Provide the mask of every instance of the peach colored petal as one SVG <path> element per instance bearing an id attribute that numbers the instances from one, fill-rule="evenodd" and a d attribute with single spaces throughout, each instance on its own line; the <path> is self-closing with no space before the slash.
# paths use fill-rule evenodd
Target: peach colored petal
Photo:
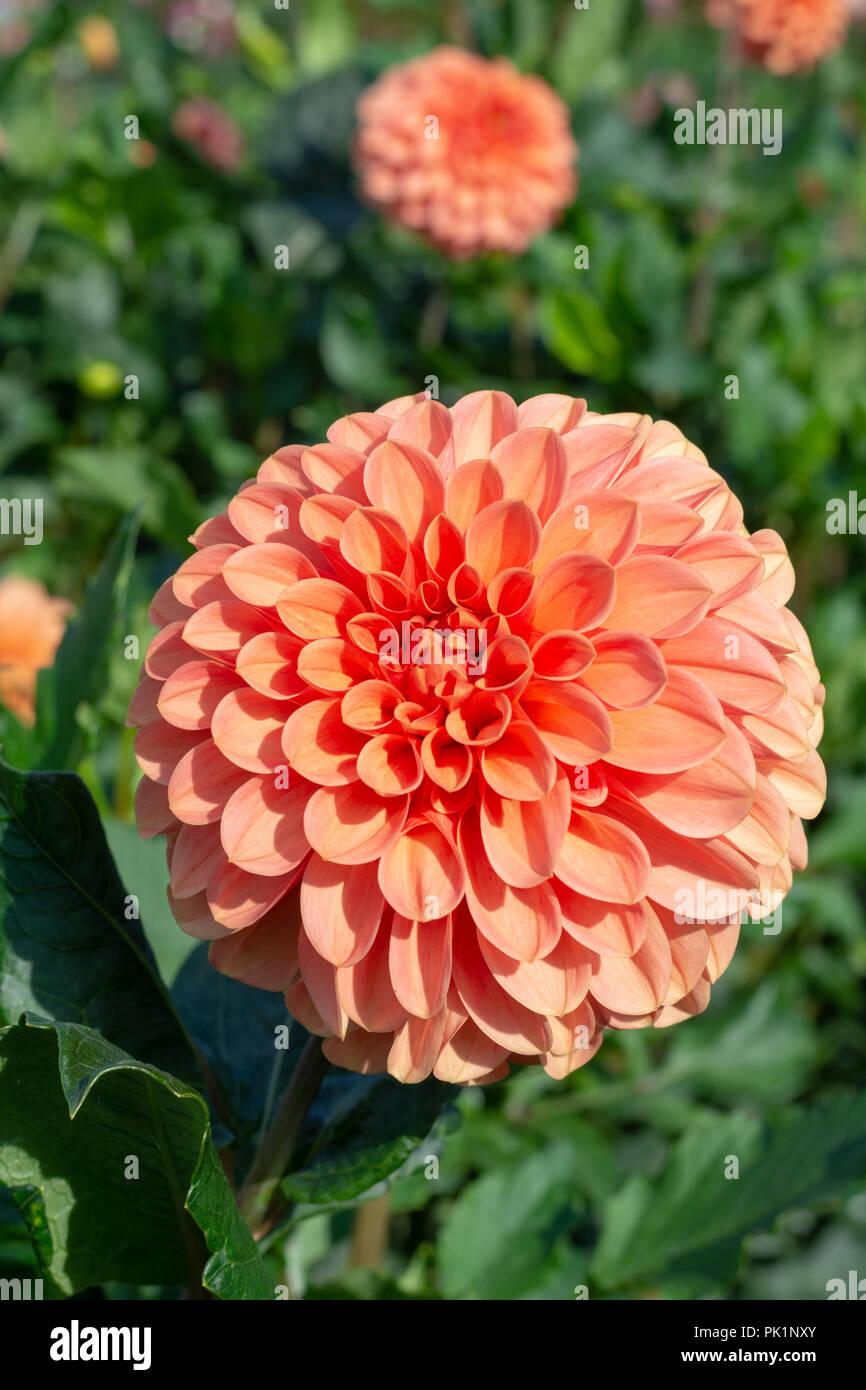
<path id="1" fill-rule="evenodd" d="M 377 860 L 402 829 L 408 811 L 409 797 L 381 798 L 360 783 L 356 782 L 349 786 L 325 787 L 314 793 L 307 806 L 304 822 L 305 833 L 312 847 L 324 858 L 343 864 L 361 864 Z"/>
<path id="2" fill-rule="evenodd" d="M 265 542 L 234 549 L 226 561 L 223 571 L 226 586 L 242 601 L 272 607 L 287 588 L 303 579 L 316 577 L 316 568 L 308 557 L 289 545 L 276 542 Z"/>
<path id="3" fill-rule="evenodd" d="M 537 516 L 523 501 L 506 498 L 501 501 L 492 503 L 474 517 L 466 531 L 466 558 L 469 565 L 475 569 L 484 583 L 489 583 L 501 570 L 526 567 L 531 561 L 537 549 L 541 532 Z"/>
<path id="4" fill-rule="evenodd" d="M 718 752 L 697 766 L 675 773 L 658 775 L 641 772 L 623 772 L 618 780 L 662 824 L 684 836 L 708 839 L 731 832 L 749 816 L 755 798 L 756 772 L 754 758 L 747 742 L 734 724 L 727 720 L 727 736 Z"/>
<path id="5" fill-rule="evenodd" d="M 567 471 L 565 450 L 559 436 L 554 430 L 544 427 L 520 428 L 495 445 L 490 456 L 503 480 L 503 497 L 521 499 L 535 512 L 542 524 L 552 515 L 558 506 L 565 490 Z"/>
<path id="6" fill-rule="evenodd" d="M 482 748 L 480 758 L 480 769 L 487 784 L 494 792 L 517 801 L 539 801 L 548 795 L 553 788 L 556 776 L 556 764 L 554 755 L 533 724 L 525 720 L 512 720 L 496 742 Z"/>
<path id="7" fill-rule="evenodd" d="M 357 772 L 361 780 L 380 796 L 401 796 L 416 789 L 423 779 L 423 767 L 415 745 L 410 739 L 402 735 L 393 734 L 374 737 L 365 743 L 357 758 Z"/>
<path id="8" fill-rule="evenodd" d="M 439 828 L 429 821 L 403 830 L 383 852 L 379 865 L 379 885 L 386 900 L 397 913 L 411 920 L 427 920 L 449 915 L 464 896 L 464 869 L 455 849 Z"/>
<path id="9" fill-rule="evenodd" d="M 594 962 L 590 987 L 590 998 L 606 1008 L 622 1013 L 640 1015 L 652 1012 L 664 1003 L 671 981 L 673 965 L 669 942 L 657 916 L 651 911 L 648 916 L 647 933 L 642 945 L 632 957 L 597 956 Z"/>
<path id="10" fill-rule="evenodd" d="M 594 634 L 592 643 L 595 653 L 594 661 L 582 675 L 582 682 L 608 705 L 616 710 L 629 710 L 642 709 L 656 701 L 662 693 L 667 682 L 668 674 L 664 657 L 654 642 L 638 633 L 612 631 Z"/>
<path id="11" fill-rule="evenodd" d="M 215 969 L 245 984 L 266 990 L 284 992 L 291 986 L 299 971 L 298 942 L 300 923 L 296 908 L 291 910 L 288 896 L 253 926 L 232 933 L 213 942 L 209 950 L 209 960 Z"/>
<path id="12" fill-rule="evenodd" d="M 505 953 L 519 960 L 531 961 L 549 954 L 559 939 L 562 928 L 561 914 L 558 902 L 547 882 L 525 889 L 511 887 L 498 876 L 486 856 L 477 813 L 473 809 L 464 816 L 459 828 L 459 843 L 466 874 L 465 892 L 467 905 L 472 918 L 486 938 Z"/>
<path id="13" fill-rule="evenodd" d="M 214 743 L 229 760 L 250 772 L 271 773 L 283 763 L 281 740 L 284 716 L 282 704 L 244 686 L 224 696 L 214 712 L 211 722 L 211 731 Z"/>
<path id="14" fill-rule="evenodd" d="M 559 1017 L 572 1011 L 584 1000 L 590 986 L 594 954 L 564 932 L 554 949 L 544 958 L 529 962 L 517 961 L 501 952 L 480 933 L 478 937 L 478 945 L 494 979 L 513 998 L 535 1013 Z"/>
<path id="15" fill-rule="evenodd" d="M 207 730 L 210 726 L 216 710 L 225 697 L 242 689 L 244 683 L 231 668 L 212 661 L 192 660 L 183 665 L 166 680 L 158 694 L 157 705 L 159 712 L 168 723 L 185 730 Z"/>
<path id="16" fill-rule="evenodd" d="M 485 1035 L 510 1051 L 530 1056 L 547 1050 L 551 1037 L 546 1019 L 518 1002 L 493 980 L 478 943 L 478 934 L 470 917 L 458 915 L 459 925 L 455 922 L 455 942 L 453 978 L 461 1001 L 469 1015 Z"/>
<path id="17" fill-rule="evenodd" d="M 448 1042 L 442 1043 L 433 1072 L 439 1080 L 464 1085 L 490 1076 L 508 1056 L 508 1049 L 492 1040 L 472 1020 L 467 1020 Z"/>
<path id="18" fill-rule="evenodd" d="M 396 1030 L 388 1058 L 388 1072 L 403 1084 L 417 1084 L 429 1077 L 440 1053 L 444 1029 L 444 1012 L 428 1020 L 410 1017 Z"/>
<path id="19" fill-rule="evenodd" d="M 632 499 L 602 490 L 574 492 L 567 503 L 553 512 L 543 529 L 540 546 L 533 562 L 533 570 L 540 576 L 554 560 L 574 552 L 589 553 L 616 566 L 631 554 L 640 533 L 641 515 L 637 504 Z"/>
<path id="20" fill-rule="evenodd" d="M 358 757 L 366 742 L 362 736 L 346 726 L 341 716 L 341 701 L 335 697 L 311 700 L 293 712 L 282 729 L 281 747 L 290 767 L 302 777 L 321 786 L 334 787 L 347 785 L 358 780 Z"/>
<path id="21" fill-rule="evenodd" d="M 516 801 L 499 795 L 488 787 L 483 794 L 480 810 L 480 829 L 485 852 L 495 872 L 513 888 L 530 888 L 551 878 L 570 820 L 571 810 L 570 788 L 566 775 L 560 771 L 553 787 L 546 797 L 538 801 Z"/>
<path id="22" fill-rule="evenodd" d="M 349 589 L 333 580 L 315 578 L 302 580 L 288 587 L 276 604 L 278 613 L 290 632 L 305 640 L 344 636 L 348 619 L 362 612 L 362 603 Z"/>
<path id="23" fill-rule="evenodd" d="M 638 772 L 669 773 L 685 771 L 713 757 L 723 746 L 727 733 L 725 715 L 718 701 L 697 677 L 681 669 L 671 668 L 665 688 L 652 704 L 639 710 L 613 710 L 610 716 L 613 734 L 612 746 L 605 759 L 613 766 Z"/>
<path id="24" fill-rule="evenodd" d="M 412 544 L 420 544 L 429 522 L 445 508 L 445 487 L 443 475 L 433 456 L 415 444 L 390 439 L 372 451 L 367 460 L 364 473 L 366 491 L 373 505 L 388 513 L 398 521 Z"/>
<path id="25" fill-rule="evenodd" d="M 142 838 L 151 838 L 168 830 L 176 825 L 176 818 L 170 806 L 165 785 L 143 777 L 139 782 L 136 789 L 134 801 L 136 821 Z"/>
<path id="26" fill-rule="evenodd" d="M 298 670 L 299 658 L 303 649 L 300 642 L 287 633 L 267 631 L 251 638 L 238 653 L 236 661 L 236 673 L 255 691 L 274 700 L 288 700 L 304 693 L 306 689 L 304 677 Z"/>
<path id="27" fill-rule="evenodd" d="M 642 841 L 625 825 L 608 814 L 574 811 L 555 867 L 556 877 L 576 892 L 608 902 L 629 904 L 638 902 L 645 895 L 650 871 L 650 860 Z"/>
<path id="28" fill-rule="evenodd" d="M 633 904 L 620 904 L 601 902 L 577 893 L 562 883 L 556 882 L 555 887 L 562 914 L 563 926 L 566 932 L 582 945 L 598 955 L 633 956 L 643 943 L 647 932 L 648 914 L 643 900 Z"/>
<path id="29" fill-rule="evenodd" d="M 135 756 L 141 771 L 152 780 L 168 785 L 174 770 L 184 755 L 207 739 L 207 734 L 203 731 L 194 732 L 178 729 L 158 717 L 137 730 L 134 742 Z"/>
<path id="30" fill-rule="evenodd" d="M 432 1018 L 445 1007 L 452 967 L 451 918 L 447 917 L 421 921 L 408 919 L 395 913 L 390 933 L 389 964 L 390 977 L 395 994 L 407 1012 L 418 1018 Z"/>
<path id="31" fill-rule="evenodd" d="M 447 479 L 445 512 L 461 533 L 465 533 L 471 523 L 478 514 L 496 502 L 502 500 L 503 494 L 502 480 L 494 465 L 488 458 L 478 458 L 462 464 Z"/>
<path id="32" fill-rule="evenodd" d="M 389 934 L 383 923 L 369 949 L 358 962 L 337 969 L 337 986 L 340 999 L 350 1018 L 367 1032 L 382 1033 L 398 1029 L 407 1021 L 407 1013 L 395 993 L 389 971 Z"/>
<path id="33" fill-rule="evenodd" d="M 303 813 L 313 789 L 309 784 L 294 778 L 287 788 L 276 785 L 273 777 L 251 777 L 231 794 L 223 810 L 221 820 L 221 835 L 223 848 L 230 863 L 251 873 L 269 877 L 284 875 L 299 865 L 309 854 L 309 845 L 303 832 Z"/>
<path id="34" fill-rule="evenodd" d="M 550 564 L 539 582 L 533 622 L 536 628 L 543 632 L 566 629 L 578 632 L 601 625 L 611 612 L 617 590 L 618 572 L 604 560 L 589 554 L 574 554 L 560 557 Z"/>
<path id="35" fill-rule="evenodd" d="M 197 742 L 178 758 L 168 784 L 168 802 L 174 815 L 186 824 L 203 825 L 219 821 L 230 798 L 247 780 L 248 774 L 227 759 L 210 739 Z"/>
<path id="36" fill-rule="evenodd" d="M 520 697 L 521 710 L 534 726 L 547 746 L 557 759 L 572 766 L 585 766 L 607 755 L 611 749 L 614 733 L 610 716 L 596 696 L 576 685 L 548 684 L 541 681 L 532 681 Z"/>
<path id="37" fill-rule="evenodd" d="M 627 559 L 616 571 L 616 600 L 604 618 L 606 628 L 633 630 L 656 639 L 677 636 L 692 629 L 706 614 L 712 600 L 712 590 L 707 580 L 694 569 L 675 559 L 656 555 L 638 555 Z"/>

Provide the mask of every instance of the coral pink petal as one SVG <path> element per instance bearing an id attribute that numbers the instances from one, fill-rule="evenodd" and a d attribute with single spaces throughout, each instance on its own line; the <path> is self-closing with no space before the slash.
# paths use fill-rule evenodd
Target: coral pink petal
<path id="1" fill-rule="evenodd" d="M 671 668 L 665 689 L 652 704 L 639 710 L 613 710 L 610 716 L 613 732 L 613 744 L 605 760 L 614 767 L 657 774 L 683 771 L 711 758 L 721 750 L 727 736 L 727 725 L 722 707 L 700 679 L 681 669 Z"/>
<path id="2" fill-rule="evenodd" d="M 219 821 L 230 798 L 247 780 L 248 774 L 227 759 L 210 738 L 202 742 L 198 742 L 179 758 L 168 784 L 168 800 L 174 814 L 179 820 L 192 825 L 203 825 Z"/>
<path id="3" fill-rule="evenodd" d="M 313 789 L 308 783 L 293 779 L 287 788 L 277 785 L 272 777 L 251 777 L 231 795 L 222 813 L 221 826 L 222 844 L 229 862 L 251 873 L 269 877 L 284 875 L 298 866 L 309 853 L 309 845 L 303 832 L 303 813 Z"/>
<path id="4" fill-rule="evenodd" d="M 250 772 L 272 773 L 284 763 L 281 741 L 285 711 L 281 704 L 247 687 L 231 692 L 222 699 L 213 714 L 211 729 L 213 740 L 222 753 L 232 762 Z"/>
<path id="5" fill-rule="evenodd" d="M 194 659 L 180 667 L 162 685 L 157 701 L 159 712 L 166 721 L 178 728 L 189 730 L 205 730 L 210 727 L 214 714 L 224 697 L 242 690 L 243 682 L 233 669 L 215 662 Z"/>
<path id="6" fill-rule="evenodd" d="M 495 445 L 490 456 L 503 480 L 503 497 L 521 499 L 535 512 L 542 523 L 546 522 L 559 505 L 565 490 L 567 473 L 566 454 L 559 435 L 551 429 L 542 427 L 520 429 Z"/>
<path id="7" fill-rule="evenodd" d="M 390 932 L 389 969 L 394 992 L 407 1012 L 418 1018 L 430 1018 L 439 1013 L 446 1002 L 452 967 L 451 917 L 417 921 L 395 914 Z"/>
<path id="8" fill-rule="evenodd" d="M 574 811 L 556 866 L 556 877 L 577 892 L 608 902 L 629 904 L 638 902 L 646 893 L 650 872 L 650 860 L 643 843 L 630 829 L 612 816 L 598 812 L 586 813 Z"/>
<path id="9" fill-rule="evenodd" d="M 632 630 L 657 639 L 677 636 L 694 628 L 706 614 L 712 600 L 712 590 L 708 582 L 695 569 L 669 557 L 654 555 L 638 555 L 627 559 L 616 571 L 616 599 L 603 621 L 606 628 Z"/>
<path id="10" fill-rule="evenodd" d="M 402 829 L 408 811 L 409 797 L 382 798 L 357 781 L 349 786 L 323 787 L 313 794 L 307 806 L 304 827 L 311 846 L 324 858 L 343 864 L 359 864 L 378 860 Z"/>
<path id="11" fill-rule="evenodd" d="M 538 801 L 516 801 L 502 796 L 488 788 L 484 791 L 480 809 L 480 829 L 486 855 L 495 872 L 509 885 L 516 888 L 531 888 L 551 878 L 570 821 L 571 811 L 570 785 L 564 773 L 560 772 L 553 787 L 546 797 Z"/>
<path id="12" fill-rule="evenodd" d="M 423 822 L 402 832 L 384 852 L 379 864 L 378 880 L 382 893 L 395 912 L 412 920 L 433 919 L 449 915 L 464 896 L 464 873 L 458 854 L 441 830 L 430 822 Z"/>
<path id="13" fill-rule="evenodd" d="M 375 863 L 348 865 L 332 863 L 313 853 L 305 869 L 300 890 L 300 907 L 305 931 L 318 953 L 336 967 L 354 964 L 364 957 L 372 944 L 381 919 L 384 904 L 377 882 L 377 869 Z"/>
<path id="14" fill-rule="evenodd" d="M 295 710 L 285 723 L 282 733 L 282 750 L 290 767 L 301 776 L 323 787 L 333 787 L 347 785 L 358 780 L 357 757 L 365 745 L 364 737 L 345 725 L 341 717 L 341 706 L 338 698 L 315 699 Z"/>
<path id="15" fill-rule="evenodd" d="M 655 913 L 649 913 L 648 930 L 643 943 L 633 957 L 598 956 L 594 964 L 589 996 L 605 1007 L 621 1013 L 641 1015 L 652 1012 L 664 1003 L 671 981 L 673 966 L 670 944 Z"/>

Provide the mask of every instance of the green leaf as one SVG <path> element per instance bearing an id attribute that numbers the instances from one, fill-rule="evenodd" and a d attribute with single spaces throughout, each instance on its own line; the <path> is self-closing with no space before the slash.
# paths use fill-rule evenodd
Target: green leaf
<path id="1" fill-rule="evenodd" d="M 621 33 L 627 10 L 627 0 L 604 0 L 604 3 L 592 3 L 579 10 L 570 7 L 566 10 L 551 66 L 554 86 L 567 102 L 572 102 L 598 81 L 605 62 L 616 54 L 621 42 Z"/>
<path id="2" fill-rule="evenodd" d="M 750 1098 L 777 1104 L 796 1097 L 818 1062 L 818 1043 L 815 1027 L 803 1009 L 784 997 L 778 983 L 767 981 L 731 1016 L 703 1016 L 696 1027 L 676 1033 L 665 1066 L 682 1072 L 689 1083 L 716 1097 L 743 1101 Z"/>
<path id="3" fill-rule="evenodd" d="M 48 1018 L 87 1025 L 130 1054 L 193 1081 L 199 1076 L 194 1049 L 158 975 L 139 922 L 125 915 L 132 910 L 109 852 L 94 803 L 77 775 L 66 773 L 21 773 L 0 762 L 0 1024 L 13 1024 L 27 1009 Z"/>
<path id="4" fill-rule="evenodd" d="M 556 290 L 546 293 L 541 302 L 541 330 L 547 349 L 568 369 L 579 374 L 608 380 L 615 376 L 619 368 L 621 357 L 620 343 L 609 326 L 603 307 L 588 292 L 575 290 L 568 292 Z"/>
<path id="5" fill-rule="evenodd" d="M 295 1201 L 319 1204 L 350 1200 L 362 1194 L 400 1168 L 428 1134 L 445 1103 L 455 1094 L 456 1088 L 432 1078 L 417 1085 L 405 1086 L 387 1076 L 366 1077 L 331 1068 L 309 1117 L 317 1130 L 309 1147 L 303 1133 L 300 1165 L 283 1180 L 282 1191 Z"/>
<path id="6" fill-rule="evenodd" d="M 743 1113 L 699 1118 L 678 1143 L 660 1177 L 654 1184 L 642 1175 L 635 1176 L 608 1200 L 602 1234 L 593 1265 L 593 1275 L 607 1288 L 644 1280 L 699 1251 L 768 1227 L 785 1209 L 848 1194 L 866 1172 L 866 1096 L 843 1096 L 814 1108 L 789 1111 L 775 1127 L 765 1128 L 757 1118 Z M 725 1172 L 732 1156 L 739 1160 L 739 1177 L 725 1178 Z"/>
<path id="7" fill-rule="evenodd" d="M 119 525 L 100 569 L 88 586 L 80 613 L 70 622 L 51 668 L 40 674 L 37 698 L 37 731 L 42 745 L 37 765 L 41 768 L 74 768 L 84 752 L 84 734 L 78 717 L 83 706 L 95 706 L 105 690 L 108 667 L 108 648 L 126 604 L 126 597 L 139 523 L 136 512 Z"/>
<path id="8" fill-rule="evenodd" d="M 108 845 L 124 885 L 138 897 L 140 918 L 144 924 L 147 941 L 154 954 L 160 975 L 167 985 L 171 986 L 184 962 L 201 944 L 180 929 L 171 911 L 166 892 L 170 878 L 166 860 L 165 845 L 161 837 L 142 839 L 134 826 L 110 816 L 104 816 L 102 821 Z"/>
<path id="9" fill-rule="evenodd" d="M 546 1282 L 551 1273 L 550 1258 L 562 1235 L 575 1226 L 583 1207 L 574 1183 L 575 1150 L 569 1142 L 559 1141 L 513 1166 L 491 1171 L 467 1187 L 454 1206 L 442 1230 L 438 1245 L 438 1262 L 443 1292 L 449 1298 L 511 1299 L 530 1292 Z"/>
<path id="10" fill-rule="evenodd" d="M 215 970 L 208 960 L 208 945 L 200 942 L 184 964 L 173 987 L 173 999 L 218 1082 L 226 1108 L 226 1118 L 241 1145 L 256 1132 L 284 1090 L 309 1036 L 287 1013 L 284 994 L 250 987 Z M 281 1038 L 276 1031 L 281 1024 L 290 1026 L 287 1049 L 275 1046 Z M 238 1178 L 245 1161 L 238 1161 Z"/>
<path id="11" fill-rule="evenodd" d="M 37 1248 L 47 1273 L 67 1295 L 109 1280 L 135 1284 L 202 1285 L 220 1299 L 271 1299 L 274 1287 L 242 1219 L 212 1143 L 207 1103 L 197 1091 L 165 1072 L 134 1059 L 89 1028 L 25 1017 L 21 1025 L 0 1030 L 0 1112 L 4 1117 L 4 1136 L 0 1143 L 0 1181 L 25 1198 L 18 1201 L 28 1225 L 39 1224 Z"/>

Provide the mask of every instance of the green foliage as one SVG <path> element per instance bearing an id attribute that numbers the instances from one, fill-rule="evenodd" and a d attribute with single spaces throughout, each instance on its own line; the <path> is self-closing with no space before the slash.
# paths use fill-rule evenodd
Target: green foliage
<path id="1" fill-rule="evenodd" d="M 62 1292 L 69 1294 L 106 1281 L 203 1286 L 220 1299 L 272 1299 L 274 1291 L 211 1143 L 207 1106 L 199 1094 L 167 1073 L 137 1061 L 89 1028 L 26 1016 L 23 1025 L 0 1030 L 0 1112 L 4 1117 L 4 1133 L 0 1140 L 0 1180 L 12 1191 L 28 1224 L 39 1228 L 38 1247 L 43 1268 Z"/>

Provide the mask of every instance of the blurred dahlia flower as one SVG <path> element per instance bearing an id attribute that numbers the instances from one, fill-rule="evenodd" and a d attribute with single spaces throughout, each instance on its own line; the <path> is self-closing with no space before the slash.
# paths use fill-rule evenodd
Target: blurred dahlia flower
<path id="1" fill-rule="evenodd" d="M 416 230 L 451 259 L 461 259 L 487 251 L 523 252 L 535 236 L 547 230 L 574 197 L 577 185 L 574 167 L 578 151 L 571 134 L 568 108 L 542 79 L 523 75 L 503 57 L 492 61 L 448 45 L 388 71 L 360 97 L 354 161 L 364 198 L 391 219 Z"/>
<path id="2" fill-rule="evenodd" d="M 845 0 L 707 0 L 706 11 L 709 22 L 721 28 L 734 30 L 746 55 L 764 65 L 769 71 L 782 75 L 810 68 L 839 48 L 844 39 L 848 21 L 848 13 Z"/>
<path id="3" fill-rule="evenodd" d="M 207 98 L 191 98 L 180 104 L 172 118 L 172 127 L 176 135 L 195 149 L 199 156 L 213 167 L 223 172 L 231 172 L 239 165 L 244 153 L 244 142 L 243 135 L 234 121 L 219 104 Z"/>
<path id="4" fill-rule="evenodd" d="M 141 834 L 167 837 L 171 908 L 187 933 L 209 940 L 215 968 L 262 989 L 285 990 L 289 1009 L 340 1066 L 416 1082 L 431 1074 L 462 1084 L 498 1080 L 511 1062 L 538 1063 L 559 1079 L 591 1059 L 606 1028 L 664 1027 L 701 1012 L 735 948 L 743 910 L 761 918 L 776 907 L 807 858 L 802 818 L 818 814 L 826 786 L 819 755 L 823 693 L 805 630 L 786 606 L 795 580 L 783 541 L 773 530 L 748 534 L 737 498 L 675 426 L 632 413 L 598 415 L 570 396 L 541 395 L 520 405 L 492 390 L 466 396 L 451 409 L 421 396 L 339 419 L 317 447 L 287 446 L 268 458 L 221 515 L 206 521 L 191 539 L 197 550 L 157 592 L 150 615 L 158 627 L 129 714 L 142 773 L 136 809 Z"/>
<path id="5" fill-rule="evenodd" d="M 223 56 L 234 48 L 236 41 L 234 7 L 233 0 L 175 0 L 170 6 L 164 22 L 164 27 L 174 43 L 188 51 L 211 57 Z"/>
<path id="6" fill-rule="evenodd" d="M 0 582 L 0 702 L 25 724 L 32 725 L 35 717 L 35 700 L 38 671 L 51 665 L 64 632 L 69 606 L 65 600 L 52 598 L 38 580 L 10 574 Z"/>

